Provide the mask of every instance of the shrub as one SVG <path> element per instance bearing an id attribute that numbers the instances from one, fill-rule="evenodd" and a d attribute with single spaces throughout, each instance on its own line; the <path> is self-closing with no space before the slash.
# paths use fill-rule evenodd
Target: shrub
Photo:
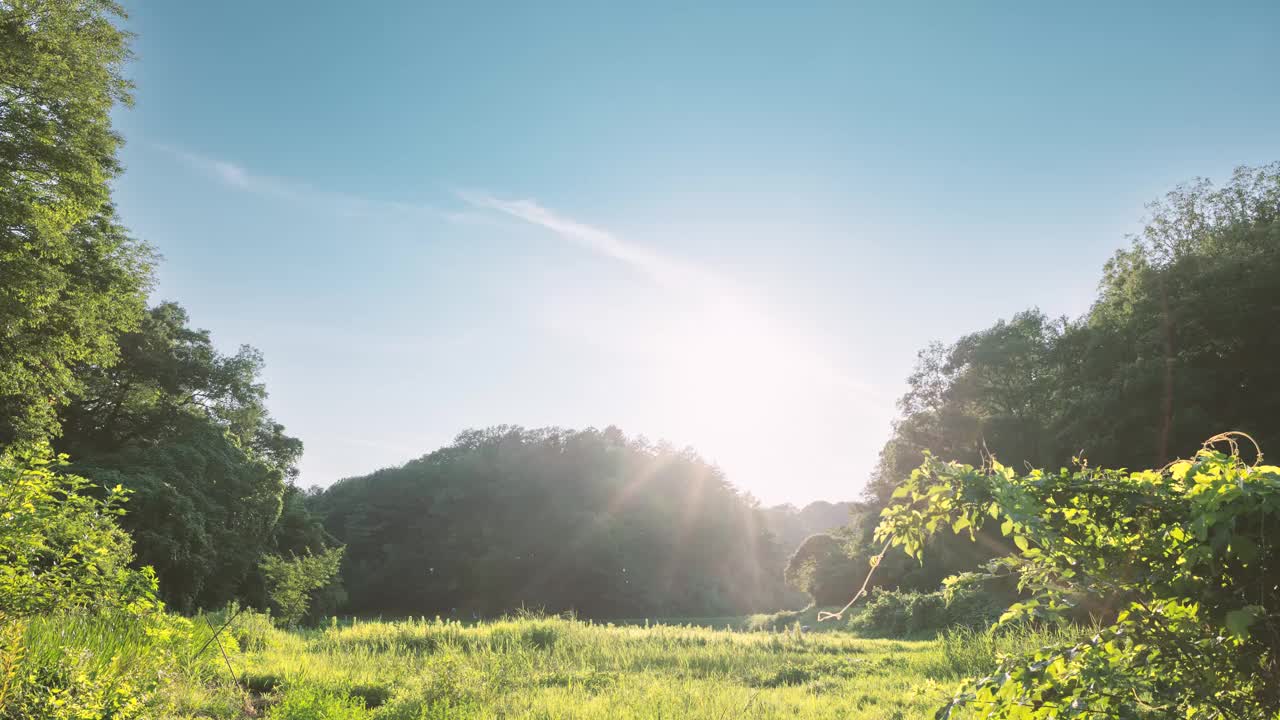
<path id="1" fill-rule="evenodd" d="M 877 534 L 915 555 L 941 527 L 972 534 L 988 521 L 998 523 L 1020 552 L 991 562 L 984 573 L 971 573 L 950 581 L 952 591 L 984 577 L 1015 575 L 1030 598 L 1012 605 L 1001 618 L 1002 626 L 1024 620 L 1063 621 L 1083 602 L 1120 603 L 1121 610 L 1087 640 L 1057 642 L 1034 652 L 1015 654 L 1001 661 L 999 670 L 964 685 L 939 717 L 976 706 L 988 718 L 1045 718 L 1082 715 L 1118 717 L 1271 718 L 1280 713 L 1280 543 L 1273 542 L 1274 528 L 1280 526 L 1280 467 L 1244 465 L 1237 453 L 1233 434 L 1212 439 L 1230 443 L 1230 455 L 1205 446 L 1192 460 L 1175 462 L 1166 468 L 1136 472 L 1088 468 L 1019 474 L 994 462 L 985 468 L 927 459 L 894 494 Z"/>
<path id="2" fill-rule="evenodd" d="M 287 626 L 296 625 L 306 614 L 309 608 L 312 593 L 329 584 L 337 574 L 340 566 L 344 547 L 328 548 L 319 554 L 306 554 L 287 559 L 274 555 L 265 556 L 259 565 L 267 583 L 271 603 L 278 609 L 280 622 Z"/>
<path id="3" fill-rule="evenodd" d="M 181 680 L 203 681 L 212 670 L 213 654 L 193 658 L 197 632 L 192 621 L 163 613 L 155 598 L 156 580 L 149 567 L 139 570 L 128 567 L 133 558 L 130 537 L 115 523 L 127 494 L 119 487 L 100 491 L 83 478 L 57 472 L 66 462 L 44 444 L 6 450 L 0 456 L 0 718 L 112 718 L 118 720 L 152 717 L 158 691 Z"/>
<path id="4" fill-rule="evenodd" d="M 156 575 L 148 568 L 138 570 L 128 567 L 133 558 L 131 538 L 115 523 L 127 494 L 120 486 L 106 490 L 104 499 L 93 496 L 91 483 L 83 478 L 54 471 L 67 463 L 65 456 L 55 456 L 45 443 L 11 449 L 0 454 L 0 571 L 0 611 L 14 617 L 63 609 L 127 609 L 138 612 L 155 607 Z"/>
<path id="5" fill-rule="evenodd" d="M 857 585 L 865 574 L 868 565 L 865 557 L 851 557 L 847 539 L 829 534 L 816 534 L 807 538 L 793 554 L 784 570 L 784 578 L 788 585 L 809 595 L 816 606 L 840 604 Z"/>
<path id="6" fill-rule="evenodd" d="M 974 591 L 958 592 L 949 603 L 943 592 L 924 593 L 909 591 L 874 589 L 862 612 L 851 617 L 847 627 L 863 634 L 882 637 L 899 637 L 931 635 L 953 627 L 984 628 L 995 623 L 1003 609 L 998 600 L 987 594 Z"/>

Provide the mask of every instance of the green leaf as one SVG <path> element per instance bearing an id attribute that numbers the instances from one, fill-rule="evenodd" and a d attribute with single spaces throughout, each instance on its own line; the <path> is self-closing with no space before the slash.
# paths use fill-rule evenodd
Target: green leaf
<path id="1" fill-rule="evenodd" d="M 1238 639 L 1245 640 L 1250 636 L 1249 628 L 1258 618 L 1262 613 L 1262 609 L 1258 606 L 1248 606 L 1244 609 L 1229 611 L 1226 616 L 1226 625 L 1231 634 Z"/>
<path id="2" fill-rule="evenodd" d="M 1019 535 L 1014 537 L 1014 543 L 1020 550 L 1026 552 L 1029 548 L 1029 543 L 1026 537 Z"/>
<path id="3" fill-rule="evenodd" d="M 1012 533 L 1014 525 L 1012 520 L 1006 519 L 1001 526 L 1001 531 L 1003 536 L 1008 536 Z"/>
<path id="4" fill-rule="evenodd" d="M 1232 539 L 1231 547 L 1236 556 L 1246 564 L 1251 564 L 1258 558 L 1258 546 L 1254 541 L 1247 537 L 1238 535 Z"/>

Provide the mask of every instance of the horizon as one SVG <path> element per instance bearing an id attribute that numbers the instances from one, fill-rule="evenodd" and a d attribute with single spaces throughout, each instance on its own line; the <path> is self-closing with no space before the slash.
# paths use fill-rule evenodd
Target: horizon
<path id="1" fill-rule="evenodd" d="M 917 352 L 934 340 L 948 342 L 1029 307 L 1072 318 L 1087 310 L 1106 260 L 1142 226 L 1145 204 L 1197 176 L 1223 182 L 1235 166 L 1280 159 L 1280 97 L 1268 92 L 1280 6 L 1240 2 L 1233 14 L 1185 3 L 1152 17 L 1139 7 L 1108 8 L 1105 25 L 1087 8 L 939 7 L 914 15 L 899 9 L 579 8 L 553 14 L 517 6 L 505 14 L 403 5 L 396 24 L 322 4 L 297 14 L 251 5 L 129 7 L 136 38 L 136 106 L 115 114 L 126 144 L 115 196 L 125 225 L 164 255 L 152 301 L 177 299 L 224 350 L 248 343 L 264 352 L 272 414 L 306 444 L 299 485 L 326 485 L 426 455 L 467 429 L 503 425 L 620 428 L 629 434 L 691 447 L 766 506 L 857 499 L 888 434 Z"/>

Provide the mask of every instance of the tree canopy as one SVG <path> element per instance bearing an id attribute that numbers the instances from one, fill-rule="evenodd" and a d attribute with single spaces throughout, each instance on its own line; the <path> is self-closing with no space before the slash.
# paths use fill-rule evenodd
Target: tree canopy
<path id="1" fill-rule="evenodd" d="M 238 596 L 263 601 L 258 559 L 281 544 L 291 551 L 321 550 L 323 532 L 296 499 L 292 502 L 287 524 L 279 524 L 288 487 L 302 443 L 286 434 L 265 409 L 266 392 L 259 378 L 263 362 L 257 350 L 243 346 L 233 356 L 217 352 L 207 331 L 191 329 L 186 312 L 174 303 L 163 303 L 149 310 L 136 331 L 120 336 L 119 362 L 109 367 L 87 367 L 82 373 L 82 392 L 64 411 L 64 431 L 57 445 L 74 459 L 76 470 L 104 485 L 120 485 L 134 492 L 130 510 L 122 522 L 134 535 L 139 561 L 157 569 L 162 597 L 176 608 L 216 607 Z"/>
<path id="2" fill-rule="evenodd" d="M 450 445 L 401 466 L 338 482 L 314 500 L 329 532 L 347 546 L 343 574 L 354 612 L 467 614 L 494 615 L 524 606 L 601 617 L 708 615 L 778 607 L 784 553 L 765 529 L 756 503 L 733 488 L 720 471 L 691 452 L 628 438 L 617 429 L 575 431 L 498 427 L 463 433 Z"/>
<path id="3" fill-rule="evenodd" d="M 1177 448 L 1191 446 L 1224 428 L 1246 428 L 1265 447 L 1280 445 L 1280 379 L 1270 365 L 1280 348 L 1280 336 L 1266 330 L 1280 324 L 1280 164 L 1239 169 L 1221 189 L 1203 180 L 1178 188 L 1150 206 L 1151 216 L 1143 231 L 1106 264 L 1094 306 L 1081 319 L 1051 318 L 1032 308 L 950 344 L 926 347 L 900 404 L 901 413 L 870 485 L 870 495 L 882 505 L 893 488 L 921 462 L 925 449 L 938 456 L 978 464 L 985 453 L 1045 467 L 1060 467 L 1079 455 L 1101 465 L 1121 467 L 1160 466 L 1174 458 Z"/>
<path id="4" fill-rule="evenodd" d="M 76 370 L 84 365 L 109 365 L 116 359 L 116 335 L 137 325 L 150 282 L 151 254 L 147 247 L 131 238 L 115 219 L 108 183 L 121 169 L 115 155 L 121 139 L 111 128 L 110 113 L 115 103 L 128 102 L 130 85 L 121 72 L 129 52 L 126 34 L 112 22 L 121 12 L 117 4 L 104 0 L 47 1 L 11 3 L 0 16 L 0 169 L 0 351 L 0 443 L 44 437 L 57 430 L 57 411 L 80 386 Z"/>

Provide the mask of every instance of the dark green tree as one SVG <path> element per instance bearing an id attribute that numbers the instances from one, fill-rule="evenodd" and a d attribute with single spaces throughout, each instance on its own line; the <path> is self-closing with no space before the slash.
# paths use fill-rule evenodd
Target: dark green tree
<path id="1" fill-rule="evenodd" d="M 300 552 L 321 550 L 314 539 L 320 525 L 305 516 L 305 504 L 294 499 L 284 528 L 277 530 L 290 479 L 303 446 L 266 412 L 266 391 L 258 378 L 262 365 L 260 353 L 245 346 L 232 356 L 217 352 L 207 331 L 192 329 L 182 308 L 166 302 L 148 311 L 139 329 L 120 338 L 120 362 L 110 366 L 90 366 L 82 371 L 83 392 L 65 411 L 59 448 L 75 458 L 77 471 L 105 486 L 121 485 L 133 491 L 133 504 L 123 523 L 134 536 L 139 561 L 156 567 L 163 599 L 181 610 L 218 606 L 237 596 L 265 603 L 257 559 L 281 545 Z"/>
<path id="2" fill-rule="evenodd" d="M 814 605 L 819 606 L 843 604 L 856 592 L 867 573 L 868 565 L 865 557 L 859 559 L 851 556 L 848 539 L 826 534 L 815 534 L 806 539 L 791 557 L 784 571 L 784 578 L 790 586 L 809 595 Z"/>
<path id="3" fill-rule="evenodd" d="M 325 517 L 326 529 L 347 547 L 343 573 L 352 611 L 374 613 L 493 615 L 525 607 L 603 617 L 707 615 L 777 608 L 781 596 L 783 557 L 754 502 L 734 489 L 719 471 L 691 452 L 629 439 L 616 429 L 577 431 L 502 427 L 462 433 L 453 444 L 399 467 L 339 482 L 315 499 L 315 509 Z"/>

